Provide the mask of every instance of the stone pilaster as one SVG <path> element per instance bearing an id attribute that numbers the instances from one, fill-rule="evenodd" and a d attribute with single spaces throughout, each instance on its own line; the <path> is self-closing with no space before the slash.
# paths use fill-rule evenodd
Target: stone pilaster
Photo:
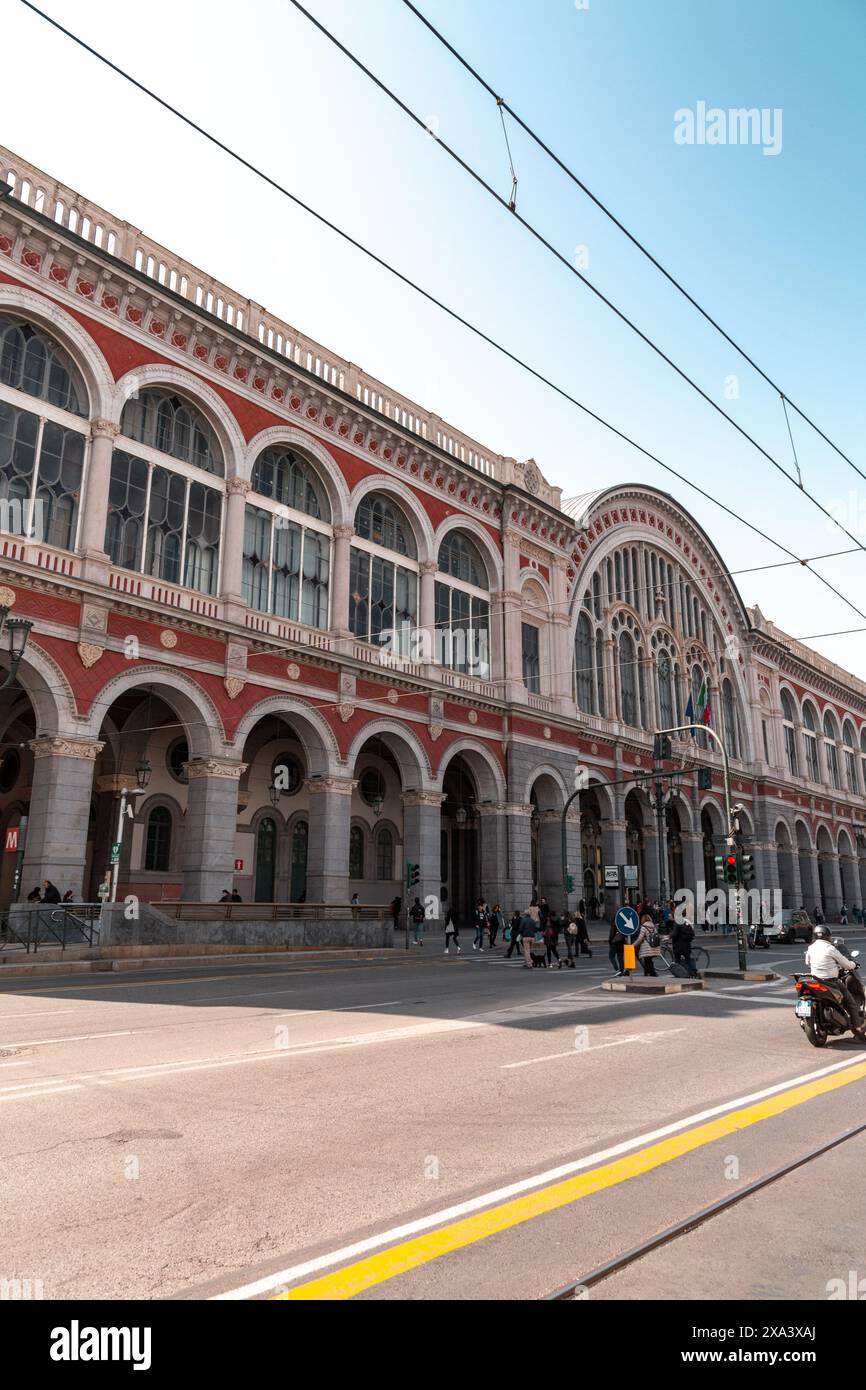
<path id="1" fill-rule="evenodd" d="M 309 841 L 307 871 L 307 901 L 322 903 L 348 903 L 350 899 L 349 886 L 349 842 L 351 819 L 352 793 L 357 785 L 357 780 L 349 777 L 323 776 L 307 779 L 305 784 L 309 797 Z"/>
<path id="2" fill-rule="evenodd" d="M 246 499 L 250 489 L 248 481 L 240 477 L 232 477 L 227 480 L 225 506 L 226 510 L 221 551 L 221 595 L 226 603 L 240 607 L 244 602 L 242 593 L 243 551 Z"/>
<path id="3" fill-rule="evenodd" d="M 224 889 L 230 889 L 233 883 L 238 800 L 238 781 L 248 765 L 219 758 L 196 758 L 184 764 L 189 778 L 184 834 L 183 865 L 183 900 L 209 902 L 218 901 Z"/>
<path id="4" fill-rule="evenodd" d="M 20 897 L 24 900 L 31 889 L 47 878 L 64 894 L 69 888 L 80 901 L 84 888 L 83 880 L 87 846 L 94 763 L 104 743 L 72 736 L 38 736 L 29 743 L 34 759 L 33 780 L 30 801 Z"/>
<path id="5" fill-rule="evenodd" d="M 444 797 L 442 793 L 417 790 L 410 790 L 403 793 L 403 834 L 405 861 L 419 865 L 420 877 L 417 887 L 406 889 L 406 862 L 399 866 L 399 875 L 403 884 L 404 907 L 410 908 L 416 895 L 426 907 L 428 898 L 435 903 L 434 917 L 429 924 L 439 920 L 441 913 L 441 807 Z"/>
<path id="6" fill-rule="evenodd" d="M 338 523 L 333 528 L 333 549 L 330 582 L 330 623 L 332 634 L 341 639 L 349 639 L 351 635 L 349 628 L 349 589 L 351 540 L 355 533 L 354 526 L 349 523 Z"/>
<path id="7" fill-rule="evenodd" d="M 105 582 L 109 562 L 105 547 L 105 536 L 112 457 L 115 439 L 119 433 L 119 425 L 106 419 L 95 419 L 90 424 L 91 440 L 88 459 L 86 483 L 81 504 L 81 515 L 79 549 L 84 557 L 83 573 L 85 579 Z"/>

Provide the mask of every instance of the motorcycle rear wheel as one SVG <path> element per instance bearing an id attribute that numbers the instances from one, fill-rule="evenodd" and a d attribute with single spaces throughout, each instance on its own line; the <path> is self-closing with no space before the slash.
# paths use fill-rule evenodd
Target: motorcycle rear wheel
<path id="1" fill-rule="evenodd" d="M 811 1016 L 804 1021 L 804 1030 L 809 1041 L 814 1047 L 823 1047 L 827 1044 L 828 1034 L 827 1030 L 819 1025 L 813 1016 Z"/>

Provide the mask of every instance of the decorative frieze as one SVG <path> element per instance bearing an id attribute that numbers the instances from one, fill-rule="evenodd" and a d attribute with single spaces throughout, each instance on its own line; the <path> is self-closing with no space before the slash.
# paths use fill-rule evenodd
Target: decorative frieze
<path id="1" fill-rule="evenodd" d="M 103 741 L 79 739 L 62 736 L 44 735 L 29 741 L 28 745 L 36 761 L 49 757 L 60 757 L 94 761 L 105 745 Z"/>
<path id="2" fill-rule="evenodd" d="M 332 793 L 351 796 L 358 784 L 357 778 L 343 778 L 332 776 L 320 776 L 306 779 L 304 783 L 305 787 L 311 794 Z"/>
<path id="3" fill-rule="evenodd" d="M 214 758 L 196 758 L 184 763 L 183 766 L 187 773 L 190 780 L 202 778 L 221 778 L 238 780 L 247 769 L 248 764 L 235 762 L 224 759 Z"/>

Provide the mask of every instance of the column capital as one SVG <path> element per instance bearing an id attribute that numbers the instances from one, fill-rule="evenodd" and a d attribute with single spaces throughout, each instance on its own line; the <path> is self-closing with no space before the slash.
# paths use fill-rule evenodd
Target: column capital
<path id="1" fill-rule="evenodd" d="M 219 758 L 196 758 L 182 764 L 190 780 L 205 778 L 217 778 L 238 780 L 247 768 L 248 764 Z"/>
<path id="2" fill-rule="evenodd" d="M 105 745 L 103 741 L 83 739 L 58 735 L 41 735 L 29 741 L 28 746 L 36 760 L 51 757 L 63 757 L 94 761 Z"/>
<path id="3" fill-rule="evenodd" d="M 250 485 L 249 481 L 239 476 L 235 476 L 228 479 L 226 483 L 226 492 L 227 496 L 236 495 L 246 496 L 250 490 Z"/>
<path id="4" fill-rule="evenodd" d="M 419 568 L 420 575 L 426 575 L 437 574 L 439 567 L 437 562 L 433 560 L 425 560 L 420 563 Z"/>
<path id="5" fill-rule="evenodd" d="M 335 539 L 351 539 L 355 534 L 355 526 L 351 523 L 338 523 L 332 527 Z"/>
<path id="6" fill-rule="evenodd" d="M 358 784 L 358 779 L 332 776 L 322 776 L 305 779 L 304 786 L 310 794 L 330 792 L 338 794 L 351 796 Z"/>
<path id="7" fill-rule="evenodd" d="M 95 780 L 94 788 L 97 793 L 120 793 L 123 789 L 135 788 L 137 779 L 134 772 L 128 773 L 116 773 L 100 777 Z"/>
<path id="8" fill-rule="evenodd" d="M 444 793 L 415 790 L 403 792 L 402 803 L 404 807 L 428 806 L 440 808 L 445 798 Z"/>
<path id="9" fill-rule="evenodd" d="M 98 418 L 90 421 L 90 435 L 93 440 L 100 437 L 111 439 L 116 438 L 120 433 L 120 425 L 105 418 Z"/>

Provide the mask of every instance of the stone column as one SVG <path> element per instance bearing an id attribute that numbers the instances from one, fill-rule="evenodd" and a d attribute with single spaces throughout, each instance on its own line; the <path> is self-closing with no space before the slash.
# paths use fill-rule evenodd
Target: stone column
<path id="1" fill-rule="evenodd" d="M 334 538 L 330 582 L 331 600 L 330 617 L 331 631 L 337 638 L 346 639 L 351 637 L 349 626 L 349 592 L 351 539 L 355 533 L 354 526 L 349 523 L 339 523 L 332 528 Z"/>
<path id="2" fill-rule="evenodd" d="M 195 758 L 184 764 L 189 779 L 184 831 L 182 897 L 184 901 L 201 902 L 217 902 L 224 889 L 231 889 L 233 882 L 238 803 L 238 781 L 248 765 L 219 758 Z"/>
<path id="3" fill-rule="evenodd" d="M 651 900 L 661 900 L 661 888 L 659 866 L 659 836 L 655 826 L 649 829 L 645 826 L 643 831 L 644 847 L 644 858 L 646 881 L 644 887 L 646 897 Z M 668 895 L 670 886 L 667 882 L 667 864 L 665 859 L 665 891 Z M 663 842 L 662 851 L 666 856 L 666 846 Z"/>
<path id="4" fill-rule="evenodd" d="M 564 888 L 562 880 L 562 818 L 560 812 L 554 810 L 540 812 L 538 837 L 539 855 L 539 894 L 546 897 L 551 906 L 560 911 L 564 906 Z"/>
<path id="5" fill-rule="evenodd" d="M 244 602 L 242 590 L 243 554 L 246 497 L 249 491 L 249 483 L 241 477 L 233 477 L 227 480 L 222 546 L 221 551 L 221 595 L 226 603 L 241 606 Z"/>
<path id="6" fill-rule="evenodd" d="M 306 901 L 322 903 L 348 903 L 350 898 L 348 878 L 352 793 L 357 785 L 356 779 L 346 777 L 323 776 L 306 779 L 305 786 L 309 794 L 309 829 Z"/>
<path id="7" fill-rule="evenodd" d="M 604 918 L 610 918 L 612 912 L 620 906 L 620 894 L 618 889 L 604 887 L 604 870 L 606 866 L 624 865 L 628 862 L 627 845 L 627 820 L 616 818 L 602 821 L 602 866 L 601 881 L 597 891 L 604 894 Z M 639 882 L 638 891 L 641 896 L 647 892 L 645 884 Z"/>
<path id="8" fill-rule="evenodd" d="M 696 894 L 699 882 L 704 882 L 703 836 L 701 832 L 683 831 L 681 835 L 683 871 L 684 882 L 681 886 Z"/>
<path id="9" fill-rule="evenodd" d="M 859 888 L 859 879 L 856 857 L 843 855 L 839 858 L 841 894 L 848 910 L 849 920 L 854 920 L 851 916 L 853 907 L 858 904 Z"/>
<path id="10" fill-rule="evenodd" d="M 830 854 L 824 853 L 820 855 L 823 871 L 826 899 L 826 915 L 828 921 L 833 921 L 838 917 L 842 900 L 842 893 L 838 854 L 834 852 Z"/>
<path id="11" fill-rule="evenodd" d="M 435 577 L 438 571 L 438 564 L 433 560 L 420 562 L 420 585 L 418 615 L 419 638 L 417 644 L 417 658 L 427 663 L 439 663 L 441 654 L 437 649 L 435 627 Z"/>
<path id="12" fill-rule="evenodd" d="M 491 907 L 498 901 L 508 919 L 512 906 L 510 898 L 511 890 L 506 871 L 508 852 L 508 836 L 504 803 L 480 804 L 477 809 L 480 817 L 479 848 L 480 891 Z"/>
<path id="13" fill-rule="evenodd" d="M 817 864 L 817 857 L 813 850 L 802 854 L 798 853 L 797 858 L 799 871 L 801 895 L 800 900 L 795 906 L 799 908 L 801 903 L 811 918 L 816 905 L 820 904 L 820 888 Z"/>
<path id="14" fill-rule="evenodd" d="M 405 860 L 419 865 L 420 877 L 417 887 L 406 889 L 406 864 L 400 866 L 400 874 L 403 884 L 404 907 L 409 908 L 417 895 L 426 908 L 428 898 L 433 901 L 433 918 L 428 920 L 430 926 L 436 924 L 441 916 L 441 807 L 444 797 L 442 793 L 411 790 L 403 793 L 403 837 Z"/>
<path id="15" fill-rule="evenodd" d="M 48 879 L 64 894 L 69 888 L 80 901 L 84 886 L 83 880 L 86 857 L 94 762 L 104 744 L 98 741 L 65 736 L 41 735 L 30 741 L 34 764 L 20 897 L 24 901 L 31 889 Z"/>
<path id="16" fill-rule="evenodd" d="M 531 818 L 533 806 L 527 803 L 503 803 L 501 809 L 505 822 L 505 834 L 507 853 L 506 865 L 507 891 L 510 907 L 515 907 L 522 911 L 530 904 L 532 893 Z"/>
<path id="17" fill-rule="evenodd" d="M 84 578 L 103 580 L 109 560 L 105 549 L 105 536 L 112 457 L 115 439 L 119 433 L 119 425 L 105 419 L 96 419 L 90 423 L 91 441 L 87 469 L 86 485 L 80 508 L 81 515 L 79 549 L 84 557 Z"/>

